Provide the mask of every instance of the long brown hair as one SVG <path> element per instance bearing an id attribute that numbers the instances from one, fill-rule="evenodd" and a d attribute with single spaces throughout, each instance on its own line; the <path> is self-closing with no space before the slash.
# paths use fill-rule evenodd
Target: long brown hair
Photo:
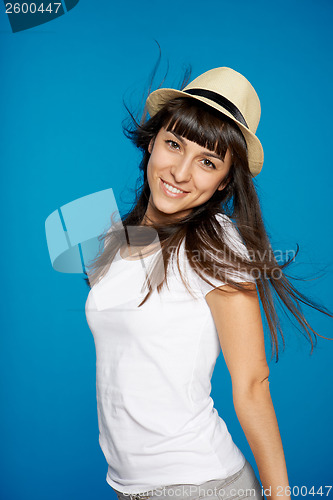
<path id="1" fill-rule="evenodd" d="M 162 252 L 165 276 L 161 281 L 161 270 L 156 262 L 147 282 L 149 290 L 139 307 L 148 299 L 156 286 L 158 293 L 167 281 L 167 270 L 171 256 L 176 255 L 179 272 L 179 247 L 183 243 L 190 267 L 205 281 L 210 284 L 209 277 L 217 277 L 237 290 L 242 290 L 246 293 L 256 293 L 247 284 L 234 281 L 229 272 L 240 270 L 247 272 L 256 280 L 256 286 L 269 328 L 272 352 L 278 362 L 278 331 L 282 338 L 284 350 L 285 342 L 276 308 L 276 298 L 296 318 L 301 328 L 299 330 L 311 344 L 311 355 L 317 342 L 316 333 L 307 321 L 302 311 L 300 303 L 307 305 L 331 317 L 332 313 L 298 291 L 291 283 L 284 270 L 295 258 L 299 250 L 299 244 L 293 257 L 282 263 L 278 263 L 265 228 L 254 180 L 248 165 L 246 142 L 240 130 L 233 120 L 206 105 L 189 97 L 182 97 L 168 101 L 158 113 L 149 119 L 145 109 L 140 123 L 130 112 L 131 121 L 129 126 L 124 126 L 125 135 L 142 151 L 143 156 L 139 167 L 142 175 L 140 184 L 136 190 L 136 199 L 134 205 L 125 216 L 122 221 L 123 228 L 117 228 L 117 223 L 113 223 L 112 237 L 108 237 L 109 233 L 102 234 L 99 239 L 104 241 L 104 248 L 89 266 L 86 281 L 91 287 L 104 276 L 119 248 L 128 241 L 128 228 L 141 225 L 146 213 L 150 192 L 147 176 L 147 167 L 150 155 L 147 147 L 162 127 L 217 153 L 223 158 L 229 148 L 232 158 L 232 165 L 227 175 L 225 189 L 218 191 L 205 203 L 192 209 L 191 213 L 181 219 L 163 225 L 150 221 L 150 226 L 157 232 Z M 221 213 L 232 219 L 247 250 L 250 259 L 235 252 L 229 244 L 224 230 L 215 216 Z M 148 241 L 138 230 L 137 239 L 139 245 Z"/>

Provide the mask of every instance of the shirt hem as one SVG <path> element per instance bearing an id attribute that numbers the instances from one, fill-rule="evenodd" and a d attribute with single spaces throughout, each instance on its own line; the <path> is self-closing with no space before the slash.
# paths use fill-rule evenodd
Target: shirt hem
<path id="1" fill-rule="evenodd" d="M 111 488 L 123 494 L 133 495 L 134 494 L 142 494 L 158 488 L 163 488 L 177 484 L 192 484 L 196 485 L 203 484 L 206 482 L 214 480 L 223 480 L 230 476 L 234 475 L 238 472 L 244 467 L 246 463 L 246 459 L 242 452 L 239 450 L 242 457 L 242 465 L 230 470 L 226 476 L 222 477 L 207 477 L 207 479 L 199 483 L 191 482 L 182 483 L 177 479 L 173 480 L 167 484 L 150 485 L 138 487 L 132 486 L 128 486 L 125 490 L 119 489 L 123 487 L 112 480 L 108 472 L 106 476 L 106 481 Z"/>

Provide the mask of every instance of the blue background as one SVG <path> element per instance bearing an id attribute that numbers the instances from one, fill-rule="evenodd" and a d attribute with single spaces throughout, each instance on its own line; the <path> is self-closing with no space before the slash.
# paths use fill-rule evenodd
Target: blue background
<path id="1" fill-rule="evenodd" d="M 84 305 L 89 290 L 79 274 L 63 274 L 53 271 L 47 249 L 44 227 L 46 217 L 61 205 L 91 193 L 112 187 L 120 209 L 129 209 L 136 177 L 139 155 L 122 134 L 121 121 L 126 116 L 121 99 L 138 104 L 159 53 L 154 38 L 162 48 L 161 79 L 170 60 L 166 87 L 178 84 L 184 65 L 193 64 L 193 78 L 212 67 L 229 66 L 244 74 L 257 90 L 262 106 L 262 118 L 257 132 L 265 150 L 265 166 L 256 181 L 267 228 L 274 248 L 295 249 L 297 241 L 302 248 L 289 274 L 322 277 L 306 283 L 294 282 L 297 287 L 332 310 L 332 127 L 332 3 L 324 0 L 267 2 L 242 0 L 181 3 L 148 1 L 100 2 L 81 1 L 71 11 L 47 24 L 13 34 L 4 7 L 0 3 L 1 94 L 1 138 L 2 308 L 0 364 L 1 368 L 1 467 L 0 496 L 2 500 L 104 499 L 117 497 L 105 481 L 107 465 L 99 447 L 95 387 L 95 352 L 93 338 L 85 319 Z M 282 317 L 287 346 L 278 363 L 270 362 L 270 388 L 282 436 L 291 486 L 320 487 L 332 483 L 332 341 L 319 338 L 314 354 L 310 356 L 310 346 L 293 325 Z M 213 398 L 234 439 L 257 472 L 256 464 L 232 406 L 230 378 L 221 355 L 213 376 Z M 304 306 L 308 320 L 320 335 L 333 338 L 332 319 Z"/>

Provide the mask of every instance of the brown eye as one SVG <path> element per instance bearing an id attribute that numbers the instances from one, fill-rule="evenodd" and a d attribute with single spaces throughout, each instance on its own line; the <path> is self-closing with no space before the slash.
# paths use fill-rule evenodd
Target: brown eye
<path id="1" fill-rule="evenodd" d="M 207 163 L 204 163 L 204 165 L 210 168 L 215 169 L 216 169 L 216 167 L 210 160 L 206 159 L 205 159 L 202 161 Z"/>
<path id="2" fill-rule="evenodd" d="M 167 140 L 165 141 L 172 149 L 176 149 L 180 147 L 179 146 L 178 143 L 172 140 Z"/>

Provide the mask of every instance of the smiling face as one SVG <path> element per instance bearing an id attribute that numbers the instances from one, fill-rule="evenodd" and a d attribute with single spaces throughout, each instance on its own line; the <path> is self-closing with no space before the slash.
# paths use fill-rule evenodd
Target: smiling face
<path id="1" fill-rule="evenodd" d="M 185 216 L 195 207 L 201 205 L 210 199 L 217 190 L 222 190 L 225 185 L 224 181 L 230 169 L 232 162 L 230 153 L 228 149 L 224 159 L 214 152 L 203 147 L 194 142 L 180 136 L 174 132 L 161 128 L 154 141 L 150 142 L 148 149 L 150 156 L 147 168 L 147 176 L 150 189 L 150 197 L 145 217 L 156 222 L 170 221 L 170 216 L 178 218 Z"/>

